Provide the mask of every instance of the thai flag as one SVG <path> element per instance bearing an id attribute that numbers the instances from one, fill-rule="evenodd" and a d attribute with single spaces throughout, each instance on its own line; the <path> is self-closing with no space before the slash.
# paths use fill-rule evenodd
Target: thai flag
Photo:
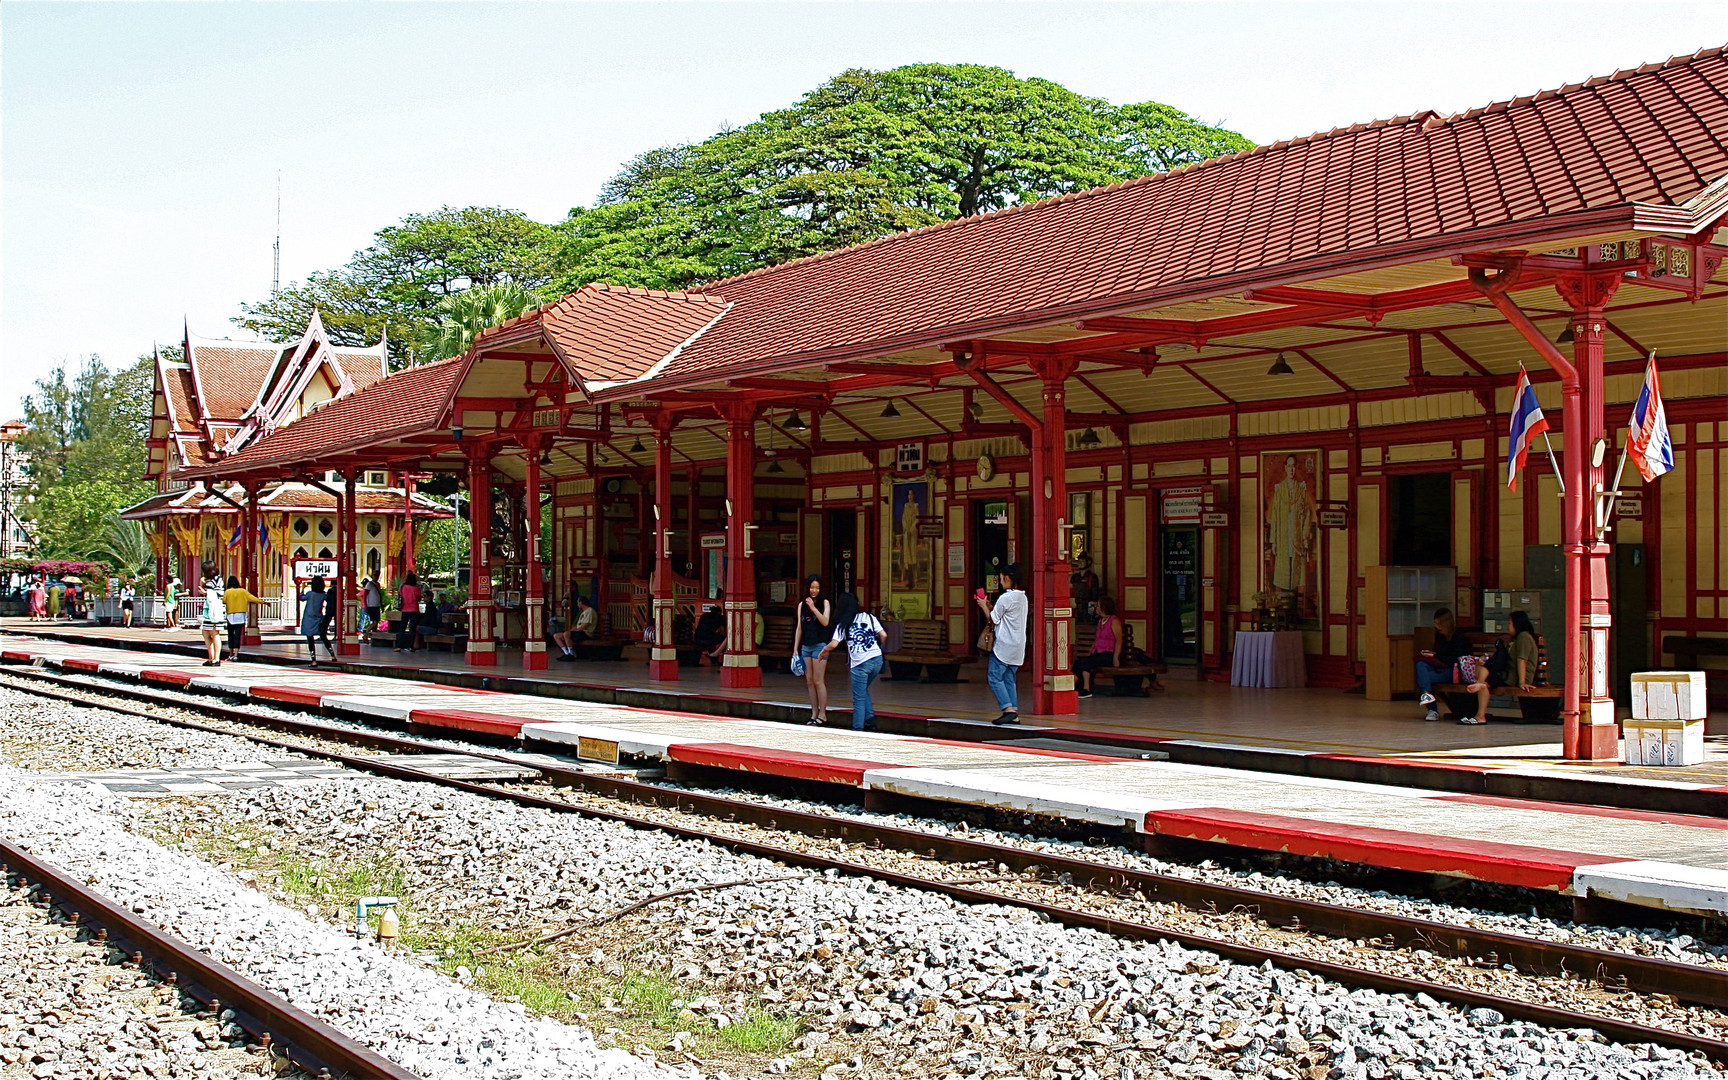
<path id="1" fill-rule="evenodd" d="M 266 553 L 271 553 L 272 549 L 265 524 L 260 520 L 258 527 L 259 542 L 261 550 Z M 243 540 L 244 530 L 244 522 L 234 528 L 227 546 L 230 550 L 239 546 Z"/>
<path id="2" fill-rule="evenodd" d="M 1529 451 L 1537 435 L 1546 432 L 1549 428 L 1525 369 L 1521 366 L 1512 405 L 1507 462 L 1507 483 L 1509 489 L 1515 491 L 1518 473 L 1525 465 Z"/>
<path id="3" fill-rule="evenodd" d="M 1652 481 L 1674 468 L 1674 452 L 1665 417 L 1654 352 L 1648 362 L 1643 385 L 1632 411 L 1626 449 L 1646 482 Z"/>

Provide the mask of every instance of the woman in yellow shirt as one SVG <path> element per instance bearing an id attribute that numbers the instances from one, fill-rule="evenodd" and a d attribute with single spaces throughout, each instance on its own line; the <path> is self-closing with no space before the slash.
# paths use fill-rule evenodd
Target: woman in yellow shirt
<path id="1" fill-rule="evenodd" d="M 262 602 L 262 598 L 256 596 L 240 585 L 238 578 L 232 575 L 227 578 L 227 587 L 223 595 L 229 647 L 228 660 L 236 660 L 248 620 L 249 604 Z"/>

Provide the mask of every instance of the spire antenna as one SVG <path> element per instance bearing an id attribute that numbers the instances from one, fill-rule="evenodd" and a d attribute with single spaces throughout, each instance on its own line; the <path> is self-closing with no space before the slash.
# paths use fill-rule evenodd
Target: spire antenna
<path id="1" fill-rule="evenodd" d="M 280 293 L 280 263 L 281 241 L 281 170 L 278 174 L 278 187 L 276 205 L 276 227 L 275 240 L 273 246 L 273 274 L 271 290 L 271 296 L 276 298 Z"/>

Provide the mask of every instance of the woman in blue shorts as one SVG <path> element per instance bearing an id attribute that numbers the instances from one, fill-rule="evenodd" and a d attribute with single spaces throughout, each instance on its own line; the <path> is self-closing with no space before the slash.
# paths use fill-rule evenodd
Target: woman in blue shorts
<path id="1" fill-rule="evenodd" d="M 812 712 L 806 724 L 821 725 L 826 722 L 828 695 L 825 678 L 827 662 L 824 649 L 832 635 L 831 626 L 832 608 L 824 592 L 820 576 L 812 575 L 806 579 L 806 594 L 798 608 L 799 615 L 794 642 L 794 655 L 802 658 Z"/>

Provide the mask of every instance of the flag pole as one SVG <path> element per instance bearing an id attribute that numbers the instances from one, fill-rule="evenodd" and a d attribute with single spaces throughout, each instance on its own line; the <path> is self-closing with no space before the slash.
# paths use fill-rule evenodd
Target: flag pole
<path id="1" fill-rule="evenodd" d="M 1607 523 L 1612 520 L 1614 507 L 1620 492 L 1620 485 L 1624 468 L 1628 458 L 1632 432 L 1629 426 L 1615 473 L 1611 488 L 1604 493 L 1607 501 L 1602 519 L 1597 528 L 1598 540 L 1605 530 Z M 1655 350 L 1651 350 L 1647 360 L 1647 369 L 1654 362 Z"/>
<path id="2" fill-rule="evenodd" d="M 1548 432 L 1544 430 L 1543 435 L 1546 448 L 1555 475 L 1559 485 L 1561 498 L 1565 496 L 1565 482 L 1564 477 L 1559 468 L 1552 447 Z"/>

